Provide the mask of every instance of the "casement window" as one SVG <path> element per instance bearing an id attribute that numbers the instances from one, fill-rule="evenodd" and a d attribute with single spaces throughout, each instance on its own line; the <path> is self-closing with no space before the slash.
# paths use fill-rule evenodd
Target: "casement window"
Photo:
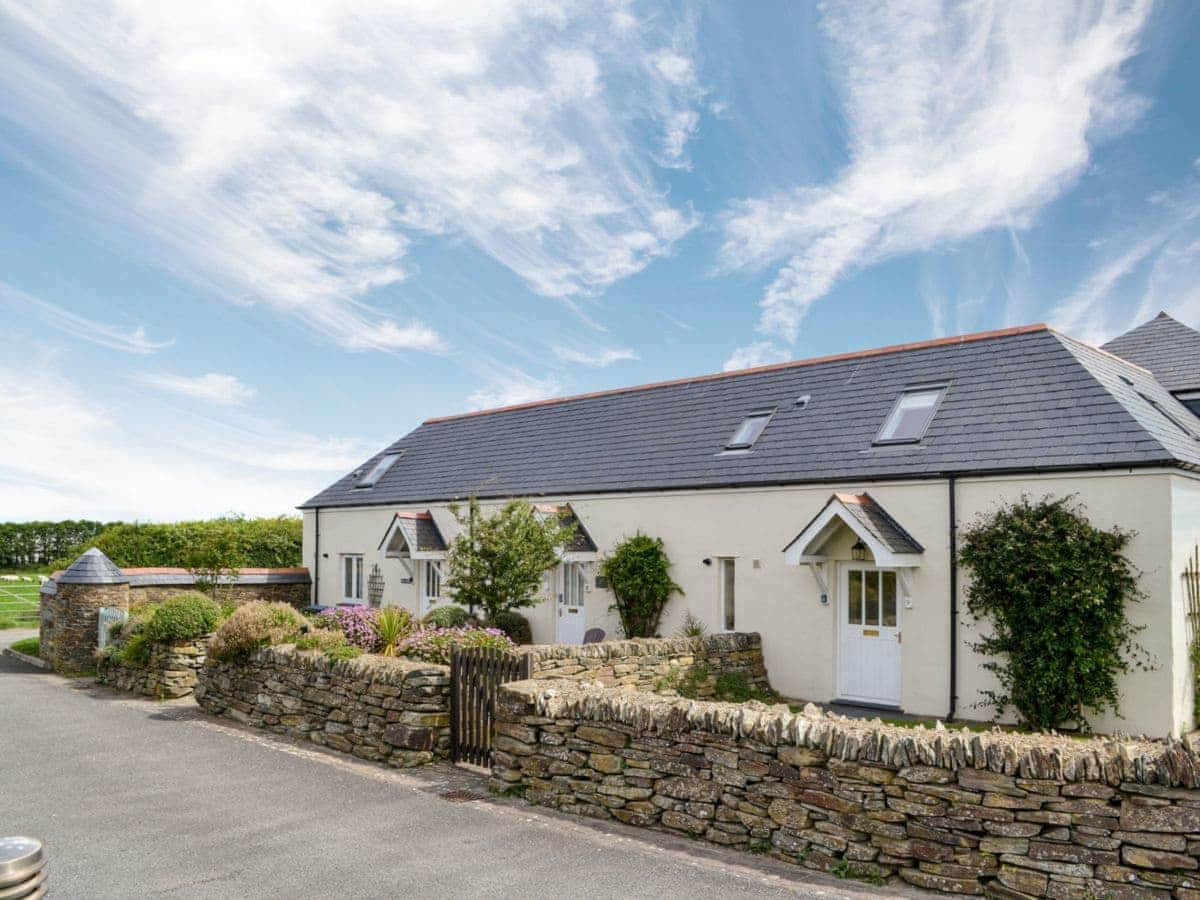
<path id="1" fill-rule="evenodd" d="M 422 584 L 423 598 L 427 603 L 439 601 L 442 595 L 442 563 L 437 560 L 425 560 L 423 564 Z"/>
<path id="2" fill-rule="evenodd" d="M 748 450 L 754 445 L 768 424 L 775 410 L 773 408 L 754 411 L 748 414 L 732 435 L 725 446 L 725 450 Z"/>
<path id="3" fill-rule="evenodd" d="M 946 392 L 947 385 L 930 386 L 907 388 L 900 394 L 879 432 L 875 444 L 906 443 L 915 443 L 922 440 Z"/>
<path id="4" fill-rule="evenodd" d="M 384 454 L 355 485 L 356 489 L 373 487 L 387 472 L 403 454 L 403 451 Z"/>
<path id="5" fill-rule="evenodd" d="M 718 563 L 718 569 L 722 627 L 724 631 L 734 631 L 736 626 L 735 604 L 736 600 L 736 587 L 735 558 L 719 558 Z"/>
<path id="6" fill-rule="evenodd" d="M 363 601 L 364 593 L 363 589 L 364 585 L 363 556 L 359 554 L 345 554 L 341 556 L 343 572 L 343 601 L 349 603 L 359 603 Z"/>

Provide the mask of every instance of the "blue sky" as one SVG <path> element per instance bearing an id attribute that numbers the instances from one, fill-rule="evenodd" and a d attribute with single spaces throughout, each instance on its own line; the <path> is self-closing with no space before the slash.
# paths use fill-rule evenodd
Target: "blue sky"
<path id="1" fill-rule="evenodd" d="M 0 519 L 87 517 L 165 520 L 227 512 L 281 514 L 430 415 L 1037 321 L 1097 343 L 1163 310 L 1200 327 L 1200 59 L 1200 13 L 1190 4 L 891 3 L 879 5 L 410 2 L 383 13 L 372 5 L 0 2 L 0 420 Z"/>

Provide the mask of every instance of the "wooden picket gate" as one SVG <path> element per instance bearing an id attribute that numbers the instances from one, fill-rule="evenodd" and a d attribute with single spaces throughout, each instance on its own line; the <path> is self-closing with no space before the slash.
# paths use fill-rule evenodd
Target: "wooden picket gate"
<path id="1" fill-rule="evenodd" d="M 452 651 L 451 664 L 450 727 L 451 733 L 451 757 L 454 762 L 464 762 L 487 767 L 491 765 L 491 751 L 494 728 L 494 706 L 500 684 L 532 678 L 532 657 L 529 653 L 520 654 L 489 648 L 465 648 Z"/>

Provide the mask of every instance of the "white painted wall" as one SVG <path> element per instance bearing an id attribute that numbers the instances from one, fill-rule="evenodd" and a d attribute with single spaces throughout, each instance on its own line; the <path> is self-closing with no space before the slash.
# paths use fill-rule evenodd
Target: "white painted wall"
<path id="1" fill-rule="evenodd" d="M 1193 636 L 1187 618 L 1188 605 L 1185 584 L 1182 576 L 1200 540 L 1200 478 L 1174 474 L 1171 478 L 1171 500 L 1173 544 L 1169 579 L 1172 592 L 1172 650 L 1175 661 L 1172 683 L 1175 704 L 1185 728 L 1196 723 L 1191 721 L 1194 707 L 1194 681 L 1188 646 Z"/>
<path id="2" fill-rule="evenodd" d="M 684 595 L 673 599 L 663 619 L 662 634 L 674 634 L 688 609 L 715 630 L 721 626 L 717 557 L 736 557 L 738 630 L 761 632 L 772 684 L 788 697 L 824 701 L 837 697 L 837 571 L 829 572 L 830 603 L 821 605 L 819 587 L 807 568 L 784 565 L 782 549 L 824 505 L 835 488 L 820 485 L 553 498 L 539 497 L 538 502 L 570 502 L 603 553 L 637 531 L 662 537 Z M 1182 553 L 1196 541 L 1177 532 L 1200 529 L 1200 482 L 1162 470 L 1040 477 L 959 480 L 957 493 L 960 528 L 1004 502 L 1029 496 L 1076 494 L 1097 526 L 1135 530 L 1128 555 L 1141 572 L 1147 600 L 1133 609 L 1133 619 L 1148 626 L 1141 638 L 1160 666 L 1154 672 L 1130 674 L 1123 683 L 1125 720 L 1106 717 L 1095 722 L 1096 728 L 1161 734 L 1190 726 L 1190 686 L 1181 667 L 1178 602 Z M 871 493 L 925 548 L 921 567 L 913 574 L 913 607 L 902 611 L 902 706 L 908 712 L 941 717 L 949 707 L 950 602 L 949 597 L 948 486 L 942 481 L 842 484 L 837 491 Z M 386 578 L 385 601 L 417 611 L 418 584 L 400 585 L 401 566 L 377 550 L 396 508 L 321 510 L 320 603 L 340 601 L 339 553 L 363 552 L 367 569 L 378 562 Z M 978 632 L 959 627 L 959 716 L 987 719 L 992 711 L 972 706 L 992 681 L 969 646 Z M 592 588 L 587 595 L 587 624 L 620 634 L 609 592 Z M 526 611 L 537 643 L 555 641 L 556 606 L 548 600 Z M 312 566 L 314 513 L 305 511 L 305 563 Z M 833 545 L 831 556 L 849 562 L 852 538 L 847 532 Z M 448 540 L 453 537 L 453 521 L 443 506 L 431 509 Z M 965 613 L 965 575 L 960 575 L 960 606 L 965 627 L 973 624 Z"/>

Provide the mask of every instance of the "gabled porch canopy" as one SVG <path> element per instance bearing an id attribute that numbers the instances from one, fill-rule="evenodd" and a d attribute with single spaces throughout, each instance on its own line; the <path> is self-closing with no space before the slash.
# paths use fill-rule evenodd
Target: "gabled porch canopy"
<path id="1" fill-rule="evenodd" d="M 575 529 L 573 537 L 559 552 L 563 562 L 594 562 L 598 556 L 598 548 L 587 530 L 570 504 L 555 505 L 551 504 L 539 504 L 534 507 L 536 513 L 543 518 L 557 518 L 560 524 L 567 526 L 573 525 Z"/>
<path id="2" fill-rule="evenodd" d="M 823 508 L 783 550 L 785 563 L 792 565 L 809 565 L 823 592 L 829 594 L 824 569 L 829 560 L 827 546 L 842 528 L 847 528 L 868 548 L 877 566 L 898 569 L 905 592 L 909 594 L 908 572 L 921 564 L 923 548 L 891 515 L 868 494 L 834 493 Z"/>
<path id="3" fill-rule="evenodd" d="M 386 557 L 398 559 L 411 576 L 413 572 L 412 560 L 439 560 L 445 558 L 447 545 L 439 528 L 429 512 L 406 512 L 395 514 L 379 546 Z"/>

